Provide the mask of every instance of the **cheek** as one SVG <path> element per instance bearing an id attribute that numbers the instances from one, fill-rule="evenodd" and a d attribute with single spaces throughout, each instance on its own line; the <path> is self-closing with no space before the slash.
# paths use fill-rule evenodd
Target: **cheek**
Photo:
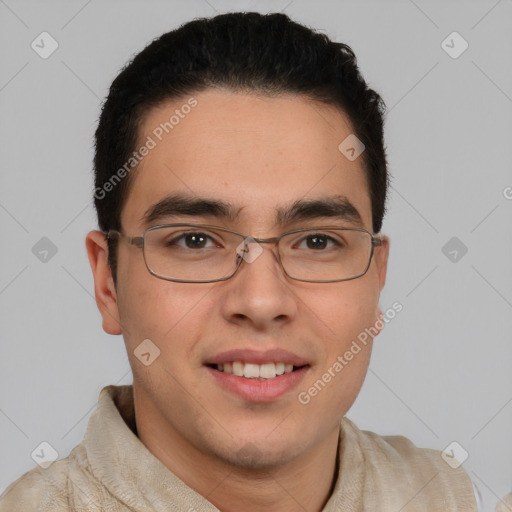
<path id="1" fill-rule="evenodd" d="M 349 340 L 353 339 L 362 331 L 374 323 L 378 313 L 378 304 L 379 292 L 378 287 L 374 286 L 374 276 L 367 275 L 355 280 L 334 284 L 332 289 L 326 286 L 318 293 L 315 307 L 312 302 L 313 293 L 305 301 L 311 308 L 319 323 L 329 338 L 336 338 L 338 350 Z"/>
<path id="2" fill-rule="evenodd" d="M 298 398 L 301 404 L 307 403 L 307 411 L 314 416 L 325 414 L 326 408 L 333 411 L 333 421 L 336 421 L 348 411 L 360 390 L 368 369 L 371 353 L 373 338 L 369 333 L 378 313 L 378 295 L 370 288 L 354 282 L 346 282 L 336 292 L 325 295 L 321 306 L 314 312 L 324 327 L 322 333 L 318 333 L 322 354 L 314 371 L 301 390 L 302 394 Z"/>
<path id="3" fill-rule="evenodd" d="M 214 306 L 209 303 L 210 299 L 209 289 L 198 285 L 183 284 L 165 281 L 150 275 L 144 267 L 145 274 L 137 275 L 130 273 L 130 277 L 124 281 L 125 285 L 122 289 L 122 293 L 118 299 L 124 338 L 129 354 L 145 339 L 151 339 L 159 348 L 164 360 L 176 361 L 180 358 L 189 357 L 195 346 L 195 340 L 201 339 L 203 330 L 207 328 L 204 310 Z"/>

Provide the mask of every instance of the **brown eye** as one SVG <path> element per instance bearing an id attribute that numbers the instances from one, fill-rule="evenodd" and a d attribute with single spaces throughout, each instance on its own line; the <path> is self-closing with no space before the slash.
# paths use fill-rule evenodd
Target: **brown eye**
<path id="1" fill-rule="evenodd" d="M 170 248 L 175 247 L 186 249 L 202 249 L 214 247 L 218 247 L 218 245 L 210 236 L 205 233 L 201 232 L 185 232 L 173 237 L 166 242 L 165 245 Z"/>
<path id="2" fill-rule="evenodd" d="M 307 237 L 307 247 L 310 249 L 324 249 L 327 245 L 328 240 L 326 236 L 316 235 L 312 235 Z"/>
<path id="3" fill-rule="evenodd" d="M 194 248 L 192 249 L 200 248 L 204 248 L 207 243 L 208 237 L 203 234 L 199 233 L 193 233 L 184 235 L 185 245 L 189 248 Z"/>

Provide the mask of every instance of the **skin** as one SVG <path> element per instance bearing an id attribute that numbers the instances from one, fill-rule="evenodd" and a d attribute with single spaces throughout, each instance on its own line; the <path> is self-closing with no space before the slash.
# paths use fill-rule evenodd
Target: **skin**
<path id="1" fill-rule="evenodd" d="M 297 399 L 297 393 L 308 389 L 350 346 L 359 333 L 376 322 L 380 311 L 379 296 L 385 282 L 389 243 L 385 236 L 381 247 L 377 247 L 367 274 L 351 281 L 324 284 L 293 281 L 282 272 L 269 243 L 253 263 L 244 262 L 233 278 L 224 282 L 192 284 L 170 282 L 153 277 L 146 268 L 141 250 L 125 243 L 119 245 L 117 290 L 107 263 L 105 236 L 94 230 L 88 234 L 86 243 L 95 283 L 95 293 L 106 333 L 123 335 L 132 367 L 138 437 L 168 469 L 223 511 L 320 511 L 328 499 L 336 476 L 336 455 L 340 421 L 356 399 L 367 371 L 371 350 L 371 342 L 308 404 L 303 406 Z M 288 94 L 270 98 L 251 93 L 236 93 L 224 90 L 207 90 L 194 95 L 199 104 L 145 158 L 136 172 L 121 218 L 124 233 L 134 236 L 145 232 L 141 219 L 146 209 L 170 193 L 181 192 L 194 196 L 221 199 L 238 207 L 238 219 L 229 221 L 202 216 L 184 219 L 188 222 L 218 224 L 255 237 L 271 237 L 296 227 L 332 224 L 334 219 L 320 219 L 297 225 L 276 225 L 275 208 L 288 206 L 296 200 L 346 196 L 359 212 L 365 229 L 372 231 L 371 204 L 361 158 L 351 162 L 338 151 L 338 146 L 352 131 L 348 118 L 338 109 L 301 96 Z M 250 403 L 220 387 L 202 365 L 208 357 L 236 348 L 265 349 L 284 348 L 306 359 L 311 364 L 299 387 L 270 403 Z M 141 127 L 141 142 L 187 100 L 167 102 L 149 112 Z M 143 366 L 132 352 L 147 337 L 160 348 L 161 354 L 150 366 Z"/>

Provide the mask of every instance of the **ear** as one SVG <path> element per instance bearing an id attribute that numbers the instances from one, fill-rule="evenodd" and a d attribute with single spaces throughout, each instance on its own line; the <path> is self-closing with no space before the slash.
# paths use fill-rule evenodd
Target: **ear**
<path id="1" fill-rule="evenodd" d="M 387 236 L 384 235 L 380 237 L 382 241 L 382 245 L 374 248 L 374 252 L 373 257 L 375 261 L 377 268 L 379 283 L 380 291 L 382 291 L 386 281 L 387 269 L 389 252 L 390 242 Z"/>
<path id="2" fill-rule="evenodd" d="M 377 269 L 378 278 L 379 282 L 379 292 L 381 292 L 385 284 L 386 280 L 389 251 L 390 244 L 388 236 L 381 236 L 382 244 L 383 245 L 375 247 L 373 256 Z M 382 323 L 383 313 L 381 308 L 378 304 L 376 319 L 375 317 L 375 327 L 379 322 L 383 325 L 378 329 L 379 334 L 384 324 Z"/>
<path id="3" fill-rule="evenodd" d="M 86 246 L 89 260 L 93 274 L 95 291 L 96 304 L 102 316 L 103 320 L 102 325 L 105 332 L 114 335 L 118 335 L 122 333 L 122 329 L 118 307 L 117 296 L 111 270 L 108 264 L 108 246 L 105 234 L 100 231 L 95 230 L 88 233 L 86 240 Z"/>

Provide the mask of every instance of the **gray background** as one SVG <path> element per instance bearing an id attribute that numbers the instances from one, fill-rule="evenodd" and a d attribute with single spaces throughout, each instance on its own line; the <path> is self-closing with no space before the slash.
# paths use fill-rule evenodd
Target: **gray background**
<path id="1" fill-rule="evenodd" d="M 360 427 L 384 434 L 403 434 L 421 446 L 443 449 L 455 439 L 470 455 L 463 465 L 484 495 L 485 510 L 492 510 L 499 497 L 512 490 L 512 269 L 511 261 L 512 169 L 512 1 L 488 1 L 282 1 L 268 2 L 201 0 L 185 2 L 167 1 L 0 1 L 0 138 L 1 142 L 0 235 L 2 251 L 0 275 L 1 352 L 0 365 L 0 491 L 35 464 L 29 455 L 43 440 L 51 443 L 63 458 L 80 442 L 102 386 L 132 382 L 122 338 L 104 334 L 93 296 L 93 284 L 83 238 L 96 224 L 92 203 L 92 139 L 102 99 L 121 66 L 153 38 L 193 18 L 233 10 L 281 11 L 354 47 L 366 79 L 382 94 L 388 106 L 387 143 L 393 183 L 384 231 L 392 239 L 388 281 L 380 302 L 384 310 L 397 300 L 404 308 L 377 339 L 370 370 L 357 402 L 348 414 Z M 31 47 L 31 42 L 47 30 L 60 46 L 48 59 L 42 59 Z M 446 53 L 441 42 L 455 30 L 469 43 L 469 48 L 455 60 Z M 58 250 L 41 261 L 32 249 L 45 236 Z M 453 236 L 459 245 L 442 249 Z M 456 52 L 461 42 L 448 40 Z"/>

